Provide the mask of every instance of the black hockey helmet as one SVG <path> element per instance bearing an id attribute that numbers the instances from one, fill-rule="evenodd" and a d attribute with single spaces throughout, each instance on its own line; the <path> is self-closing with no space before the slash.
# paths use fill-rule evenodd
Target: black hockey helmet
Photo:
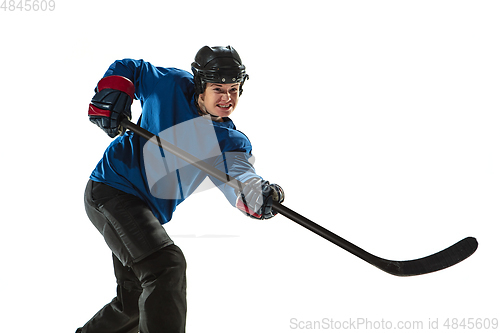
<path id="1" fill-rule="evenodd" d="M 204 46 L 197 53 L 194 61 L 191 66 L 194 75 L 195 89 L 197 95 L 202 94 L 205 90 L 207 82 L 224 84 L 233 83 L 241 83 L 239 93 L 241 96 L 243 83 L 248 79 L 248 74 L 246 74 L 245 68 L 236 50 L 232 46 L 222 47 L 218 46 L 214 47 Z"/>

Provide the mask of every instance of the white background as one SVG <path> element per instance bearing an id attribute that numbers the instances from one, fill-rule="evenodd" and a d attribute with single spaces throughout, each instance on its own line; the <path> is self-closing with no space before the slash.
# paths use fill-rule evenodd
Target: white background
<path id="1" fill-rule="evenodd" d="M 388 275 L 281 216 L 266 222 L 251 221 L 229 206 L 222 195 L 215 189 L 195 195 L 180 206 L 166 229 L 184 252 L 188 263 L 188 332 L 295 332 L 291 320 L 304 322 L 328 319 L 347 321 L 362 318 L 374 322 L 422 321 L 426 329 L 430 318 L 442 325 L 447 318 L 498 318 L 499 280 L 498 256 L 499 172 L 500 5 L 495 1 L 187 1 L 57 1 L 54 12 L 0 11 L 2 120 L 2 230 L 0 234 L 2 330 L 17 332 L 73 332 L 114 296 L 115 286 L 110 252 L 83 210 L 83 192 L 88 176 L 111 140 L 87 119 L 87 106 L 96 83 L 114 60 L 128 57 L 147 60 L 156 65 L 189 70 L 196 51 L 204 45 L 232 45 L 238 50 L 251 76 L 232 120 L 253 142 L 257 170 L 263 177 L 281 185 L 287 193 L 286 205 L 370 252 L 387 259 L 412 259 L 434 253 L 465 237 L 476 236 L 480 247 L 471 258 L 447 270 L 419 277 L 401 278 Z M 134 117 L 140 114 L 139 102 L 134 107 Z"/>

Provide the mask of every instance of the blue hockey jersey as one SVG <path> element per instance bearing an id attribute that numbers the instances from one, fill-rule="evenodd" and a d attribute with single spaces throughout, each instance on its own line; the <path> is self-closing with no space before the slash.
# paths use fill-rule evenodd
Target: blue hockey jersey
<path id="1" fill-rule="evenodd" d="M 141 102 L 142 112 L 139 122 L 140 126 L 170 142 L 182 149 L 243 182 L 254 177 L 258 177 L 250 161 L 252 148 L 250 141 L 243 133 L 237 130 L 233 122 L 228 118 L 224 118 L 224 122 L 214 122 L 209 118 L 199 116 L 194 100 L 194 86 L 192 74 L 179 69 L 156 67 L 142 60 L 125 59 L 114 62 L 103 76 L 118 75 L 131 79 L 135 86 L 135 98 Z M 167 152 L 162 151 L 159 147 L 134 133 L 128 131 L 125 135 L 117 137 L 108 147 L 90 177 L 93 181 L 101 182 L 139 197 L 147 203 L 162 224 L 169 222 L 177 206 L 196 190 L 205 179 L 207 174 Z M 234 206 L 236 201 L 234 189 L 211 177 L 210 181 L 222 191 L 230 203 Z"/>

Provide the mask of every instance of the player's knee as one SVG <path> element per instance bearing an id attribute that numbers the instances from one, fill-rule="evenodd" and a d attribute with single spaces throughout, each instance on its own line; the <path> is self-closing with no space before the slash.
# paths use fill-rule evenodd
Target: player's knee
<path id="1" fill-rule="evenodd" d="M 132 268 L 142 284 L 154 282 L 158 280 L 174 282 L 175 281 L 181 281 L 185 279 L 186 265 L 186 260 L 180 248 L 175 245 L 169 245 L 157 251 L 134 265 Z"/>

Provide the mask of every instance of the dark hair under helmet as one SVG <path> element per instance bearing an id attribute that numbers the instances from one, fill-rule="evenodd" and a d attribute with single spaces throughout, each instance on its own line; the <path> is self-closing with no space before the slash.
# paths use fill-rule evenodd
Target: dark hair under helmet
<path id="1" fill-rule="evenodd" d="M 240 83 L 239 94 L 243 91 L 242 87 L 245 80 L 249 77 L 246 73 L 245 68 L 238 54 L 234 48 L 230 46 L 224 47 L 217 46 L 215 47 L 203 46 L 197 53 L 194 61 L 191 66 L 194 75 L 195 91 L 197 95 L 201 94 L 205 91 L 206 83 L 217 83 L 221 84 Z"/>

